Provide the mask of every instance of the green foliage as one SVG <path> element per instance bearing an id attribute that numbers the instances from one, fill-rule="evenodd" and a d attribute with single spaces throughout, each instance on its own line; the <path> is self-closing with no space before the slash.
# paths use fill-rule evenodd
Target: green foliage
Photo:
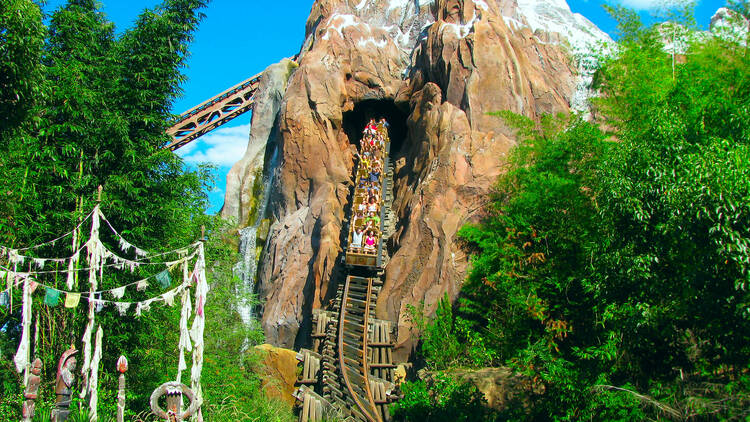
<path id="1" fill-rule="evenodd" d="M 435 370 L 442 370 L 456 366 L 466 366 L 475 367 L 486 365 L 494 360 L 495 356 L 492 350 L 486 348 L 481 334 L 471 329 L 469 321 L 458 317 L 454 317 L 450 299 L 447 293 L 438 303 L 433 317 L 430 321 L 425 317 L 423 302 L 418 308 L 407 304 L 407 315 L 420 340 L 419 344 L 420 356 L 429 368 Z"/>
<path id="2" fill-rule="evenodd" d="M 654 67 L 654 63 L 636 51 L 625 51 L 616 62 L 604 66 L 609 88 L 622 104 L 629 104 L 627 112 L 611 106 L 609 113 L 617 119 L 621 144 L 603 163 L 599 200 L 611 225 L 607 254 L 601 257 L 608 281 L 597 284 L 596 291 L 614 298 L 613 287 L 619 291 L 619 303 L 603 310 L 604 321 L 628 328 L 626 332 L 639 335 L 625 337 L 644 359 L 638 366 L 648 374 L 675 366 L 693 371 L 704 371 L 719 364 L 745 365 L 748 351 L 741 340 L 750 334 L 742 328 L 748 315 L 747 275 L 750 258 L 748 226 L 750 187 L 747 182 L 749 129 L 748 63 L 744 48 L 717 39 L 692 45 L 685 63 L 677 67 L 676 76 L 653 94 L 623 90 L 621 86 L 637 84 L 632 75 L 611 70 L 625 61 L 633 68 Z M 656 356 L 645 349 L 657 344 L 660 366 L 656 369 L 650 364 Z"/>
<path id="3" fill-rule="evenodd" d="M 520 141 L 509 158 L 506 172 L 500 176 L 481 224 L 463 226 L 459 234 L 472 254 L 471 270 L 460 295 L 457 309 L 439 305 L 435 319 L 421 330 L 427 366 L 443 368 L 466 362 L 473 347 L 462 347 L 473 332 L 494 358 L 485 360 L 486 365 L 506 364 L 519 375 L 530 404 L 526 409 L 510 408 L 503 415 L 511 419 L 544 420 L 745 419 L 750 391 L 745 379 L 750 363 L 750 292 L 750 85 L 750 63 L 746 45 L 726 36 L 708 39 L 692 36 L 690 9 L 671 11 L 669 17 L 682 25 L 644 27 L 636 13 L 613 7 L 610 12 L 620 21 L 621 43 L 615 56 L 603 58 L 595 81 L 604 94 L 596 100 L 597 114 L 611 133 L 578 118 L 547 117 L 537 122 L 505 112 L 494 113 L 518 130 Z M 410 392 L 416 402 L 427 403 L 431 389 L 415 385 Z M 664 50 L 662 37 L 685 44 L 684 54 Z M 441 350 L 430 336 L 434 334 L 447 338 Z"/>
<path id="4" fill-rule="evenodd" d="M 41 11 L 33 2 L 24 0 L 1 0 L 0 5 L 0 116 L 3 116 L 3 130 L 0 134 L 0 140 L 7 141 L 7 134 L 20 126 L 28 117 L 37 101 L 35 97 L 41 94 L 40 84 L 43 79 L 41 60 L 42 48 L 44 44 L 44 30 Z"/>
<path id="5" fill-rule="evenodd" d="M 49 422 L 51 419 L 51 410 L 49 409 L 36 409 L 35 411 L 34 418 L 34 422 Z"/>
<path id="6" fill-rule="evenodd" d="M 728 0 L 727 5 L 728 8 L 742 15 L 746 19 L 750 19 L 750 1 L 746 0 Z"/>
<path id="7" fill-rule="evenodd" d="M 172 120 L 171 109 L 184 78 L 181 72 L 192 36 L 202 17 L 201 10 L 209 2 L 201 0 L 166 0 L 155 9 L 143 11 L 132 27 L 118 36 L 95 0 L 70 0 L 50 15 L 46 29 L 38 3 L 31 0 L 0 0 L 0 152 L 0 245 L 20 248 L 46 241 L 70 230 L 95 206 L 97 186 L 103 186 L 102 211 L 127 240 L 151 251 L 166 251 L 194 242 L 205 225 L 210 238 L 206 246 L 210 290 L 207 303 L 204 380 L 205 414 L 208 420 L 238 420 L 247 415 L 259 415 L 265 420 L 289 420 L 289 410 L 264 398 L 250 349 L 263 338 L 258 327 L 247 327 L 239 317 L 238 306 L 251 300 L 238 286 L 231 269 L 237 258 L 233 242 L 228 240 L 230 228 L 218 219 L 205 215 L 207 188 L 212 179 L 210 166 L 189 170 L 178 156 L 162 148 L 170 139 L 164 132 Z M 96 316 L 105 331 L 99 389 L 99 413 L 105 418 L 116 414 L 117 375 L 113 370 L 120 353 L 127 356 L 131 368 L 127 376 L 127 420 L 136 419 L 147 412 L 149 396 L 155 387 L 176 377 L 179 307 L 156 306 L 139 318 L 121 317 L 110 307 Z M 35 301 L 34 324 L 39 326 L 39 340 L 34 354 L 44 361 L 38 409 L 49 409 L 54 399 L 53 389 L 57 360 L 72 341 L 79 347 L 86 315 L 83 310 L 47 307 Z M 20 337 L 20 292 L 14 291 L 14 309 L 0 308 L 0 420 L 19 420 L 22 380 L 11 363 Z M 105 290 L 150 275 L 142 268 L 131 274 L 107 271 L 99 286 Z M 70 239 L 39 251 L 43 256 L 70 256 Z M 144 292 L 129 292 L 135 301 L 158 295 L 162 290 L 154 285 Z M 41 281 L 60 287 L 65 283 L 61 277 L 48 276 Z M 103 237 L 102 241 L 111 249 L 117 249 L 117 240 Z M 76 281 L 77 290 L 86 290 L 84 284 Z"/>
<path id="8" fill-rule="evenodd" d="M 391 411 L 395 421 L 445 421 L 466 422 L 495 420 L 487 409 L 483 394 L 479 392 L 475 386 L 457 381 L 448 374 L 437 372 L 426 381 L 407 382 L 402 385 L 403 399 L 391 405 Z"/>
<path id="9" fill-rule="evenodd" d="M 262 352 L 252 348 L 265 340 L 259 324 L 246 325 L 241 318 L 240 307 L 247 304 L 257 304 L 257 300 L 242 287 L 237 278 L 233 276 L 232 268 L 239 258 L 234 248 L 230 248 L 229 238 L 236 233 L 236 228 L 222 222 L 217 217 L 217 226 L 207 245 L 213 252 L 207 274 L 211 283 L 206 308 L 206 333 L 210 333 L 206 338 L 206 353 L 202 381 L 205 400 L 204 416 L 207 421 L 235 421 L 239 420 L 284 422 L 292 420 L 292 412 L 288 405 L 278 400 L 271 400 L 266 397 L 262 387 L 262 377 L 264 373 Z"/>
<path id="10" fill-rule="evenodd" d="M 539 398 L 529 414 L 535 417 L 550 416 L 565 408 L 577 408 L 587 395 L 580 378 L 586 374 L 576 371 L 571 345 L 590 341 L 595 323 L 587 276 L 591 259 L 590 250 L 599 234 L 596 224 L 597 206 L 594 196 L 597 171 L 602 155 L 612 147 L 595 126 L 580 119 L 545 118 L 538 127 L 527 119 L 516 116 L 508 123 L 521 125 L 520 142 L 511 155 L 507 172 L 498 180 L 489 213 L 481 225 L 467 225 L 459 233 L 473 251 L 482 252 L 472 258 L 472 270 L 462 290 L 461 314 L 484 339 L 483 345 L 498 357 L 498 363 L 505 362 L 526 378 L 529 394 L 544 390 L 548 394 Z M 545 402 L 544 397 L 554 397 L 555 403 Z"/>

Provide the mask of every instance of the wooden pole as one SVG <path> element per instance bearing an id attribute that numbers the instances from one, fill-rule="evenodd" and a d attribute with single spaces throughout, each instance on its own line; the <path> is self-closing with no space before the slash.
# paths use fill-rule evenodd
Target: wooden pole
<path id="1" fill-rule="evenodd" d="M 120 356 L 117 363 L 117 369 L 120 373 L 119 380 L 118 396 L 117 413 L 117 422 L 124 422 L 125 398 L 125 373 L 128 368 L 128 364 L 127 360 L 124 356 Z"/>
<path id="2" fill-rule="evenodd" d="M 31 374 L 29 377 L 24 394 L 25 402 L 22 411 L 22 422 L 30 422 L 34 419 L 35 409 L 35 401 L 38 396 L 38 392 L 41 380 L 40 376 L 42 365 L 42 361 L 38 358 L 36 358 L 31 367 Z"/>

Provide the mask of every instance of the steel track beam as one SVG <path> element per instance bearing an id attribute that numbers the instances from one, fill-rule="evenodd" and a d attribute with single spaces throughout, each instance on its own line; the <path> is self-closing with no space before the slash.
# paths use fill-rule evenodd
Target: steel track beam
<path id="1" fill-rule="evenodd" d="M 191 142 L 201 136 L 223 125 L 244 113 L 251 110 L 255 103 L 255 94 L 259 85 L 261 73 L 246 80 L 232 87 L 218 95 L 181 114 L 179 120 L 165 132 L 175 139 L 165 147 L 173 151 Z"/>

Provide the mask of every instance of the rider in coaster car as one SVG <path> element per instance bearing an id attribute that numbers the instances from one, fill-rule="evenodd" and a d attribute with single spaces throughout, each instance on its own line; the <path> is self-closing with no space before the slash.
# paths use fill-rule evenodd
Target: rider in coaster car
<path id="1" fill-rule="evenodd" d="M 373 231 L 371 230 L 367 232 L 367 235 L 364 240 L 364 247 L 365 251 L 374 253 L 376 242 L 377 244 L 377 239 L 374 235 Z"/>

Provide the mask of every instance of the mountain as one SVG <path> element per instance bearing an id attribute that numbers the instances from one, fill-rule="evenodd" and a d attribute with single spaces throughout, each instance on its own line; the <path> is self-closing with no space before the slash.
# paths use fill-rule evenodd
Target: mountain
<path id="1" fill-rule="evenodd" d="M 250 152 L 230 172 L 223 214 L 246 223 L 260 201 L 253 199 L 259 166 L 263 165 L 271 187 L 267 211 L 273 223 L 258 268 L 259 295 L 264 302 L 261 319 L 269 343 L 296 348 L 309 342 L 312 310 L 328 306 L 342 277 L 341 250 L 358 136 L 369 117 L 385 117 L 390 121 L 394 170 L 394 223 L 387 250 L 390 258 L 376 308 L 377 317 L 398 322 L 397 356 L 406 358 L 413 344 L 406 308 L 424 302 L 426 314 L 432 312 L 438 299 L 446 293 L 455 298 L 468 269 L 467 255 L 457 242 L 456 231 L 464 224 L 478 219 L 492 185 L 503 168 L 506 154 L 515 143 L 513 133 L 501 119 L 487 115 L 490 111 L 509 110 L 537 119 L 544 114 L 586 109 L 589 76 L 585 72 L 589 51 L 610 38 L 582 16 L 571 12 L 565 1 L 448 0 L 315 0 L 306 27 L 306 39 L 294 65 L 287 62 L 272 66 L 263 78 L 259 107 L 254 111 Z"/>

